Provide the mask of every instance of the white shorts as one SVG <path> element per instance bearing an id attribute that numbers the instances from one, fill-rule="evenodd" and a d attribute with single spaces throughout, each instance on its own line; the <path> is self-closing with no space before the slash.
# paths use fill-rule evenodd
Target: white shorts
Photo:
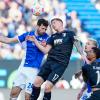
<path id="1" fill-rule="evenodd" d="M 37 74 L 38 74 L 38 69 L 36 68 L 26 67 L 22 67 L 20 68 L 19 68 L 16 76 L 14 81 L 13 82 L 13 87 L 17 86 L 21 88 L 21 89 L 25 89 L 25 92 L 29 93 L 30 95 L 32 91 L 32 87 Z"/>

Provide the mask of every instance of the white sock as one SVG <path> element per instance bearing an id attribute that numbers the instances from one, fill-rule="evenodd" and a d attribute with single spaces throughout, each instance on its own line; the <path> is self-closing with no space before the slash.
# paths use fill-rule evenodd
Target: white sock
<path id="1" fill-rule="evenodd" d="M 43 83 L 41 87 L 40 95 L 39 96 L 37 100 L 43 100 L 45 89 L 45 83 Z"/>
<path id="2" fill-rule="evenodd" d="M 14 98 L 10 97 L 10 100 L 17 100 L 17 97 Z"/>

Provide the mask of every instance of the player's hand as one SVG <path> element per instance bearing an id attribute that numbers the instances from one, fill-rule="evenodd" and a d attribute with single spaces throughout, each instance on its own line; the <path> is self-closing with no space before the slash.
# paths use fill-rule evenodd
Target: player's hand
<path id="1" fill-rule="evenodd" d="M 81 69 L 79 72 L 74 73 L 76 79 L 79 78 L 82 73 Z"/>
<path id="2" fill-rule="evenodd" d="M 88 64 L 90 64 L 90 62 L 85 55 L 83 55 L 81 56 L 84 61 Z"/>
<path id="3" fill-rule="evenodd" d="M 27 35 L 26 40 L 34 41 L 32 42 L 36 41 L 36 40 L 35 36 L 28 36 Z"/>
<path id="4" fill-rule="evenodd" d="M 46 41 L 44 39 L 41 43 L 41 45 L 45 47 L 46 45 Z"/>

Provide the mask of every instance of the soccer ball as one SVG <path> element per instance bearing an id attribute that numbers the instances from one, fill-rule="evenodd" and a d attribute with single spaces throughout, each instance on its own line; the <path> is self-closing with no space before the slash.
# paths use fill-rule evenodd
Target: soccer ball
<path id="1" fill-rule="evenodd" d="M 32 14 L 36 16 L 39 16 L 44 13 L 44 8 L 41 4 L 37 3 L 39 4 L 34 4 L 32 8 L 31 9 Z"/>

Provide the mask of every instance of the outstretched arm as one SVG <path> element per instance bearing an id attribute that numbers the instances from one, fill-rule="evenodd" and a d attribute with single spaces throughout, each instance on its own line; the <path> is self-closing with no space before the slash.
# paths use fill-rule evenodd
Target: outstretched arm
<path id="1" fill-rule="evenodd" d="M 80 54 L 84 62 L 85 61 L 88 65 L 90 63 L 88 59 L 87 59 L 83 48 L 81 44 L 81 42 L 77 37 L 76 35 L 74 44 L 77 49 L 77 50 Z"/>
<path id="2" fill-rule="evenodd" d="M 18 40 L 17 36 L 13 38 L 9 38 L 4 36 L 0 36 L 0 42 L 9 44 L 10 43 L 14 43 L 18 42 Z"/>
<path id="3" fill-rule="evenodd" d="M 27 36 L 26 39 L 34 42 L 37 47 L 45 54 L 47 54 L 50 50 L 52 48 L 51 45 L 47 45 L 45 46 L 41 45 L 37 39 L 36 40 L 35 36 Z"/>

